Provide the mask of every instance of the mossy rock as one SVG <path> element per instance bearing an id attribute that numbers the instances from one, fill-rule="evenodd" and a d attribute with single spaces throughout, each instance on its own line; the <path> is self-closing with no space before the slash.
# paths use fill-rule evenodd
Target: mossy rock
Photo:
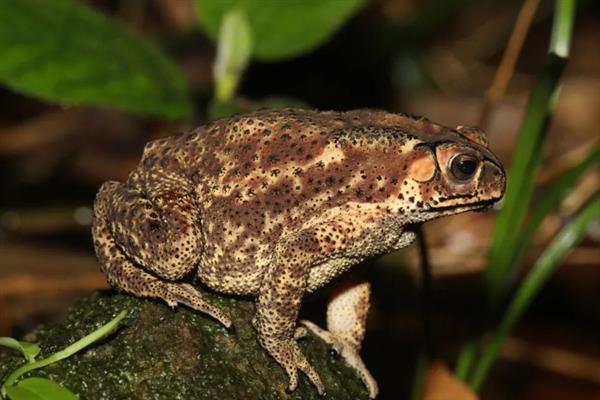
<path id="1" fill-rule="evenodd" d="M 47 377 L 65 386 L 84 399 L 283 399 L 321 399 L 316 390 L 300 371 L 298 388 L 292 393 L 286 393 L 287 378 L 282 369 L 259 345 L 251 322 L 255 305 L 250 301 L 205 294 L 210 302 L 228 313 L 234 322 L 235 331 L 229 331 L 211 318 L 182 306 L 172 310 L 160 302 L 107 292 L 98 292 L 81 300 L 71 308 L 65 321 L 60 324 L 45 326 L 26 336 L 24 340 L 40 343 L 42 350 L 38 360 L 64 348 L 107 322 L 122 310 L 128 310 L 128 315 L 116 332 L 71 357 L 25 375 Z M 356 374 L 339 358 L 331 355 L 329 347 L 318 338 L 310 335 L 299 341 L 302 351 L 320 374 L 327 391 L 326 399 L 367 399 L 368 395 L 364 386 Z M 24 361 L 15 351 L 0 352 L 0 382 Z"/>

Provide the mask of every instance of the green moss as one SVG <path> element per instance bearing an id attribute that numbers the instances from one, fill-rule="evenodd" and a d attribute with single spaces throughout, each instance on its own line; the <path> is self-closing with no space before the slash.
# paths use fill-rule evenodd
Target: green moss
<path id="1" fill-rule="evenodd" d="M 72 357 L 31 373 L 29 376 L 47 377 L 62 384 L 84 399 L 321 399 L 315 389 L 301 372 L 298 390 L 290 394 L 286 393 L 287 379 L 284 372 L 259 345 L 251 321 L 254 310 L 253 302 L 207 294 L 211 303 L 228 312 L 234 322 L 236 332 L 230 332 L 215 321 L 204 315 L 181 306 L 175 312 L 162 303 L 106 292 L 98 292 L 74 305 L 63 323 L 44 327 L 26 336 L 25 340 L 39 342 L 42 349 L 41 358 L 63 348 L 107 322 L 123 309 L 129 310 L 129 315 L 116 332 Z M 367 399 L 368 395 L 360 379 L 340 358 L 330 356 L 328 346 L 312 335 L 300 340 L 301 350 L 321 375 L 329 398 L 342 399 Z M 15 352 L 5 352 L 0 355 L 0 381 L 24 361 Z"/>

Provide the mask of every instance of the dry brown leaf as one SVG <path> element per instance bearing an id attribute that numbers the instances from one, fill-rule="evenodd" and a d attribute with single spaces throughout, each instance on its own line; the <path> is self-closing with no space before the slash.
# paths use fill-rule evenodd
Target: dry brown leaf
<path id="1" fill-rule="evenodd" d="M 470 390 L 465 383 L 456 378 L 444 363 L 440 361 L 433 361 L 428 367 L 426 373 L 423 392 L 424 392 L 423 400 L 478 400 L 478 396 Z"/>

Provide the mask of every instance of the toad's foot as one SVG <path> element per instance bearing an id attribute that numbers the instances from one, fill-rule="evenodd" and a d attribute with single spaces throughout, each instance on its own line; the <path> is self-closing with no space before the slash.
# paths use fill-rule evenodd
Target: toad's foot
<path id="1" fill-rule="evenodd" d="M 207 314 L 211 316 L 217 320 L 227 328 L 231 327 L 232 323 L 229 317 L 225 315 L 222 311 L 206 302 L 203 298 L 201 293 L 190 284 L 184 283 L 164 283 L 164 292 L 161 298 L 165 300 L 170 307 L 175 308 L 179 304 L 183 304 L 191 308 Z"/>
<path id="2" fill-rule="evenodd" d="M 306 374 L 310 381 L 316 388 L 320 395 L 325 395 L 325 389 L 320 377 L 316 371 L 309 363 L 301 352 L 295 339 L 279 341 L 269 340 L 262 344 L 269 353 L 285 370 L 289 380 L 288 392 L 292 392 L 296 389 L 298 381 L 297 371 L 299 370 Z"/>
<path id="3" fill-rule="evenodd" d="M 331 346 L 338 354 L 342 356 L 351 367 L 356 371 L 367 388 L 370 398 L 373 399 L 378 395 L 378 384 L 367 369 L 358 352 L 356 347 L 348 341 L 335 335 L 311 322 L 306 320 L 302 320 L 301 323 L 313 333 Z M 302 332 L 298 330 L 295 332 L 299 333 Z"/>

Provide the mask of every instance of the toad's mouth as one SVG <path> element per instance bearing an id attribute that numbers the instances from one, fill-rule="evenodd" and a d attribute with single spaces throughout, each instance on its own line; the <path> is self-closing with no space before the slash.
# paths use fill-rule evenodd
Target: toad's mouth
<path id="1" fill-rule="evenodd" d="M 459 212 L 464 211 L 482 211 L 490 208 L 502 198 L 500 197 L 494 198 L 472 202 L 466 202 L 458 205 L 436 206 L 429 206 L 426 211 L 431 212 L 438 212 L 455 211 Z"/>

